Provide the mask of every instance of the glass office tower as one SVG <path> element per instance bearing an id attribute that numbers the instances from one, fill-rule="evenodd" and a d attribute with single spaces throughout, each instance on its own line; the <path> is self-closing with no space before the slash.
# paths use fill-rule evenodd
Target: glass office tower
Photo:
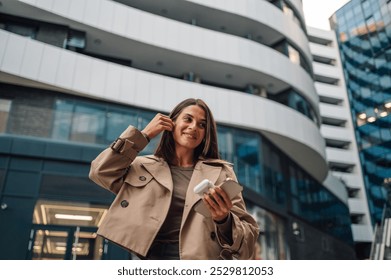
<path id="1" fill-rule="evenodd" d="M 373 224 L 381 222 L 386 203 L 389 202 L 389 191 L 391 172 L 391 48 L 391 0 L 352 0 L 336 12 L 331 19 L 332 28 L 336 30 L 345 71 L 345 75 L 352 113 L 356 128 L 356 135 L 365 181 L 369 206 Z"/>

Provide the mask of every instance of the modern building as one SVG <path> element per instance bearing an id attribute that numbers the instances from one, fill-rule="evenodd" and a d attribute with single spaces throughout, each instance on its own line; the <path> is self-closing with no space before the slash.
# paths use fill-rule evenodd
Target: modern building
<path id="1" fill-rule="evenodd" d="M 315 86 L 319 96 L 320 104 L 321 126 L 321 132 L 325 140 L 326 146 L 326 157 L 330 168 L 329 175 L 324 183 L 325 186 L 337 187 L 337 191 L 343 190 L 348 195 L 349 207 L 352 224 L 352 232 L 357 254 L 361 258 L 367 258 L 368 254 L 367 249 L 371 244 L 373 240 L 373 230 L 367 201 L 367 197 L 364 182 L 355 135 L 355 127 L 352 120 L 350 107 L 339 51 L 337 39 L 334 31 L 317 29 L 315 28 L 307 27 L 308 35 L 310 42 L 310 47 L 313 58 L 313 63 Z M 339 185 L 335 180 L 341 181 Z"/>
<path id="2" fill-rule="evenodd" d="M 390 188 L 391 180 L 391 43 L 391 2 L 386 0 L 352 0 L 337 11 L 330 19 L 332 27 L 336 32 L 343 65 L 352 116 L 356 132 L 356 136 L 365 183 L 367 197 L 372 225 L 383 224 L 385 217 L 385 208 L 390 206 L 391 196 Z"/>
<path id="3" fill-rule="evenodd" d="M 218 123 L 220 152 L 223 158 L 233 163 L 240 183 L 245 187 L 244 195 L 248 209 L 258 221 L 262 231 L 259 237 L 257 259 L 355 259 L 348 196 L 340 188 L 322 185 L 328 173 L 325 143 L 320 130 L 319 98 L 314 85 L 311 53 L 300 0 L 265 1 L 261 0 L 227 1 L 131 0 L 114 1 L 104 0 L 0 0 L 0 159 L 0 259 L 127 259 L 134 256 L 96 235 L 96 230 L 104 217 L 113 198 L 111 194 L 92 183 L 88 178 L 90 161 L 130 124 L 143 128 L 156 112 L 169 112 L 175 104 L 188 97 L 203 98 L 212 109 Z M 154 140 L 142 153 L 153 153 Z"/>

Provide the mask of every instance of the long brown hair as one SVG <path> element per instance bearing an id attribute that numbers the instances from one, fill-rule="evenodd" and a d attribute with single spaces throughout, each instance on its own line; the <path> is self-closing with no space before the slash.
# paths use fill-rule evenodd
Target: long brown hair
<path id="1" fill-rule="evenodd" d="M 218 159 L 220 158 L 218 150 L 217 133 L 217 127 L 212 112 L 204 101 L 200 99 L 189 98 L 179 103 L 171 112 L 169 116 L 174 122 L 183 110 L 185 108 L 189 106 L 194 105 L 198 106 L 204 110 L 206 117 L 206 126 L 205 137 L 199 146 L 195 148 L 193 157 L 195 165 L 199 158 L 212 159 Z M 163 158 L 169 165 L 175 164 L 175 159 L 176 155 L 175 150 L 175 143 L 172 131 L 164 131 L 157 147 L 154 154 L 155 156 Z"/>

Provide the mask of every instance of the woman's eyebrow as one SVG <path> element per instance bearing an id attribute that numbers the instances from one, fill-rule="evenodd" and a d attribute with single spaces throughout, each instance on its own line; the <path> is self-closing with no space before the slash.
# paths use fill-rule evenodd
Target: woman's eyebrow
<path id="1" fill-rule="evenodd" d="M 189 113 L 185 113 L 185 116 L 190 116 L 188 117 L 194 118 L 194 116 Z M 206 122 L 206 119 L 201 119 L 201 122 Z"/>

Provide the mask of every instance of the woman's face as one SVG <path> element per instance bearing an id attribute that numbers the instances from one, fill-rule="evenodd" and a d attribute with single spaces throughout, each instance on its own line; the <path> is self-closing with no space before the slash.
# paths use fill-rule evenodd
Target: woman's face
<path id="1" fill-rule="evenodd" d="M 174 121 L 175 125 L 173 133 L 173 137 L 176 145 L 176 149 L 183 148 L 193 150 L 199 145 L 205 137 L 206 131 L 206 118 L 204 110 L 200 107 L 196 105 L 192 105 L 183 109 L 176 120 Z"/>

